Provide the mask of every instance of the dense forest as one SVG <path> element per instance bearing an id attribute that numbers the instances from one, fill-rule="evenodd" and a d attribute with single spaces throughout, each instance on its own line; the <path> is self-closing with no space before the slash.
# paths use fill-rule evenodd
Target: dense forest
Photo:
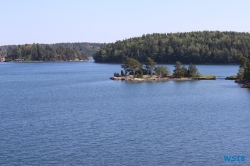
<path id="1" fill-rule="evenodd" d="M 54 44 L 51 44 L 52 47 L 56 49 L 60 47 L 62 47 L 71 48 L 76 50 L 80 52 L 84 52 L 87 56 L 91 56 L 104 44 L 98 43 L 58 43 Z"/>
<path id="2" fill-rule="evenodd" d="M 62 61 L 78 59 L 81 60 L 88 59 L 88 56 L 92 56 L 94 52 L 100 48 L 103 44 L 99 43 L 58 43 L 54 44 L 32 44 L 18 45 L 14 45 L 0 46 L 0 56 L 5 56 L 7 61 L 9 61 L 17 59 L 23 59 L 26 61 Z"/>
<path id="3" fill-rule="evenodd" d="M 159 63 L 175 63 L 176 61 L 180 61 L 184 63 L 226 63 L 239 63 L 237 56 L 237 54 L 243 54 L 244 57 L 249 58 L 250 50 L 250 33 L 229 32 L 209 31 L 204 31 L 202 32 L 195 32 L 175 33 L 161 34 L 157 33 L 144 35 L 141 37 L 137 37 L 126 39 L 122 41 L 118 41 L 114 43 L 105 44 L 92 56 L 96 62 L 123 62 L 127 58 L 133 58 L 141 62 L 145 62 L 148 57 Z"/>

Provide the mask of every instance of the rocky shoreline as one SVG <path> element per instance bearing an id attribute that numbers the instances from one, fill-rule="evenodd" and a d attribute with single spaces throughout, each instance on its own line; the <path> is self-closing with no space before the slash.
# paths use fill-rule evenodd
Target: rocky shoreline
<path id="1" fill-rule="evenodd" d="M 127 75 L 129 76 L 112 77 L 109 78 L 112 80 L 119 80 L 124 81 L 137 82 L 154 81 L 183 81 L 200 80 L 215 80 L 215 78 L 211 78 L 197 77 L 193 77 L 195 78 L 190 77 L 174 78 L 170 76 L 166 77 L 159 77 L 155 75 L 151 76 L 147 75 L 144 75 L 143 78 L 134 78 L 134 76 L 132 75 Z M 245 80 L 233 79 L 224 78 L 226 79 L 224 80 L 235 80 L 235 83 L 243 84 L 244 85 L 240 88 L 250 88 L 250 82 Z"/>
<path id="2" fill-rule="evenodd" d="M 246 80 L 241 80 L 237 79 L 236 78 L 235 83 L 243 84 L 244 85 L 240 88 L 250 88 L 250 82 Z"/>
<path id="3" fill-rule="evenodd" d="M 203 77 L 199 78 L 186 77 L 178 78 L 174 78 L 170 76 L 166 77 L 159 77 L 155 75 L 152 76 L 144 75 L 143 78 L 134 78 L 134 76 L 132 75 L 127 75 L 129 76 L 112 77 L 109 78 L 112 80 L 117 80 L 128 81 L 135 82 L 152 81 L 180 81 L 197 80 L 216 80 L 213 78 L 201 78 Z"/>

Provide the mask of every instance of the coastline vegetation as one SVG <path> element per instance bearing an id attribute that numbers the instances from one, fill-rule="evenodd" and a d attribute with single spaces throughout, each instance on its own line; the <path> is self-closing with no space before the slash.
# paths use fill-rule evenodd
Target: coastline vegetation
<path id="1" fill-rule="evenodd" d="M 245 88 L 250 88 L 250 63 L 249 59 L 245 57 L 241 54 L 239 54 L 237 55 L 240 62 L 239 70 L 238 71 L 237 75 L 237 79 L 235 79 L 235 82 L 238 83 L 242 83 L 245 85 L 241 86 Z"/>

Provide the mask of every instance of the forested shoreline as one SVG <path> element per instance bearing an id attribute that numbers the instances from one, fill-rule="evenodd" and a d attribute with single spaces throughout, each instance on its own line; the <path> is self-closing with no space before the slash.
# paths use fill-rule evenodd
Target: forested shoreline
<path id="1" fill-rule="evenodd" d="M 145 62 L 148 57 L 152 58 L 158 63 L 175 63 L 176 61 L 180 61 L 183 63 L 206 64 L 204 63 L 213 64 L 219 64 L 239 63 L 237 56 L 238 54 L 242 54 L 244 57 L 249 58 L 250 50 L 250 33 L 234 32 L 205 31 L 201 32 L 194 32 L 172 33 L 162 34 L 158 33 L 143 35 L 140 37 L 136 37 L 127 39 L 113 43 L 105 44 L 92 56 L 96 62 L 123 62 L 127 58 L 133 58 L 141 62 Z"/>
<path id="2" fill-rule="evenodd" d="M 14 45 L 0 46 L 0 56 L 6 57 L 6 61 L 13 61 L 17 59 L 19 60 L 26 61 L 61 61 L 82 60 L 87 60 L 88 56 L 92 56 L 95 51 L 100 48 L 103 44 L 99 43 L 58 43 L 54 44 L 32 44 L 18 45 Z"/>

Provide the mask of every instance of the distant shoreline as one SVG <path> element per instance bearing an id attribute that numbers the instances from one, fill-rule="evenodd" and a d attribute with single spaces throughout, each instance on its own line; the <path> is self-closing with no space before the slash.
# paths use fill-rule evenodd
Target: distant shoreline
<path id="1" fill-rule="evenodd" d="M 194 63 L 192 64 L 199 65 L 241 65 L 238 63 Z M 100 62 L 92 61 L 98 64 L 123 64 L 123 62 Z M 167 63 L 163 62 L 158 63 L 156 64 L 167 65 L 175 65 L 175 63 L 173 62 L 165 62 Z M 188 62 L 187 64 L 183 63 L 183 65 L 188 65 Z"/>
<path id="2" fill-rule="evenodd" d="M 53 62 L 51 63 L 56 62 L 87 62 L 91 60 L 83 60 L 75 61 L 71 60 L 73 61 L 5 61 L 6 63 L 10 62 L 15 63 L 44 63 Z"/>

